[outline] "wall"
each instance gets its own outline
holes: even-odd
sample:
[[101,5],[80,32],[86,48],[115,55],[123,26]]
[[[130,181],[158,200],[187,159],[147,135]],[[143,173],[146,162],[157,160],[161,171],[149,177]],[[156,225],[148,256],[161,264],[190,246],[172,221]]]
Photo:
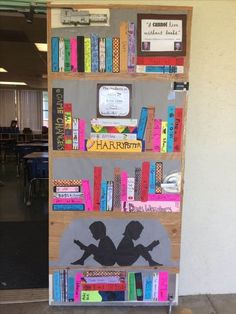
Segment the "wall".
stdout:
[[[192,43],[191,56],[190,84],[186,147],[185,190],[182,235],[180,286],[180,295],[212,293],[236,293],[236,201],[236,142],[235,138],[236,130],[235,118],[236,114],[236,61],[236,21],[235,17],[236,7],[236,2],[228,0],[222,1],[201,0],[189,1],[159,0],[161,1],[148,1],[148,4],[173,5],[184,5],[193,7]],[[134,4],[135,1],[113,1],[101,1],[101,3],[127,3]],[[147,1],[136,1],[135,3],[147,4]],[[90,1],[79,1],[83,3],[98,3]]]

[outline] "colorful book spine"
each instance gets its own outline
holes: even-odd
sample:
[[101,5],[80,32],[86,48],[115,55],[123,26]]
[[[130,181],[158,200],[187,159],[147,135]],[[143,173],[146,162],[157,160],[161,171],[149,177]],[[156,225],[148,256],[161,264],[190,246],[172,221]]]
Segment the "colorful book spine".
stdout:
[[70,276],[68,276],[68,302],[74,302],[74,290],[75,282],[74,277]]
[[145,132],[148,116],[148,109],[146,107],[142,107],[140,115],[140,118],[138,123],[137,134],[137,139],[139,140],[143,140],[144,138]]
[[84,36],[77,36],[77,62],[78,72],[84,72]]
[[130,213],[141,212],[153,213],[162,212],[168,212],[170,213],[175,212],[179,212],[180,210],[180,202],[170,201],[149,201],[149,200],[145,202],[141,201],[132,201],[122,202],[121,206],[124,212],[132,212]]
[[112,53],[113,59],[113,63],[112,72],[115,73],[119,73],[120,71],[120,39],[117,37],[113,37],[112,42],[112,49],[113,55]]
[[89,180],[85,179],[83,179],[82,182],[82,191],[84,195],[85,210],[88,211],[92,211],[93,209],[91,194],[90,185]]
[[73,118],[73,150],[78,150],[79,148],[79,119],[77,118]]
[[131,301],[136,301],[136,291],[135,278],[135,274],[133,272],[129,272],[128,275],[128,300]]
[[105,57],[105,68],[106,72],[112,72],[112,39],[111,37],[107,37],[105,43],[105,45],[106,49],[105,47],[106,52]]
[[65,143],[64,142],[64,110],[63,106],[64,102],[64,89],[62,88],[53,88],[52,91],[52,107],[53,119],[52,123],[53,131],[53,149],[56,150],[64,150]]
[[182,136],[183,118],[183,108],[176,108],[175,115],[175,123],[174,140],[174,152],[180,152],[181,148],[182,140]]
[[134,199],[136,201],[140,201],[141,199],[141,168],[135,168],[135,182]]
[[77,274],[76,272],[75,280],[74,297],[74,301],[75,303],[79,303],[81,300],[81,282],[83,279],[83,274],[78,272]]
[[150,162],[150,166],[149,181],[149,194],[155,194],[156,182],[156,177],[155,179],[156,173],[156,166],[155,162]]
[[55,192],[60,193],[72,193],[76,192],[74,193],[80,192],[80,187],[78,186],[64,186],[66,187],[60,186],[56,186],[55,188]]
[[114,169],[114,188],[113,203],[114,203],[113,207],[114,211],[117,211],[121,209],[121,173],[120,168],[116,167]]
[[65,146],[65,150],[72,150],[73,146],[72,131],[72,104],[70,103],[64,103],[64,132]]
[[65,193],[61,192],[63,193],[58,193],[54,192],[53,194],[53,198],[60,199],[66,199],[77,198],[77,199],[82,197],[83,196],[82,192],[77,192],[67,193],[67,192]]
[[72,37],[71,39],[70,37],[70,60],[71,70],[72,72],[76,72],[78,71],[77,62],[77,39],[76,37]]
[[64,38],[60,37],[59,40],[59,72],[64,72],[64,67],[65,51]]
[[53,204],[52,206],[54,211],[84,211],[85,209],[84,204]]
[[132,22],[129,22],[128,25],[128,72],[132,72],[131,73],[135,72],[135,65],[136,55],[135,51],[136,43],[135,26],[136,25]]
[[84,40],[84,70],[86,73],[90,73],[91,71],[91,38],[89,37],[85,37]]
[[85,139],[86,125],[86,121],[84,119],[80,119],[79,122],[79,148],[81,151],[85,151]]
[[113,181],[107,181],[107,211],[112,211],[113,209],[113,192],[114,190]]
[[120,153],[125,152],[142,152],[143,150],[143,145],[142,141],[134,140],[119,140],[121,141],[115,140],[100,140],[88,139],[86,142],[86,147],[87,151],[100,152],[116,152]]
[[71,70],[70,55],[70,39],[66,38],[64,38],[65,51],[64,60],[64,71],[66,72],[70,72]]
[[90,138],[92,139],[109,140],[135,140],[137,139],[137,135],[136,134],[120,133],[99,133],[91,132],[90,134]]
[[148,197],[149,183],[150,163],[151,162],[142,162],[141,185],[141,201],[144,202],[148,201]]
[[152,301],[152,277],[151,275],[147,275],[144,280],[144,301]]
[[128,177],[127,180],[127,200],[130,201],[134,200],[134,190],[135,182],[135,178],[131,177]]
[[169,193],[165,194],[149,194],[148,196],[148,200],[151,201],[160,201],[164,202],[165,201],[169,201],[180,202],[181,198],[179,193]]
[[119,283],[92,283],[90,284],[86,283],[82,283],[82,289],[85,291],[124,291],[126,290],[126,286],[125,282],[121,282]]
[[175,122],[175,109],[176,109],[174,105],[169,105],[168,108],[168,113],[167,111],[168,116],[167,125],[168,126],[167,133],[167,152],[173,152],[174,150],[174,140]]
[[100,207],[100,211],[104,212],[105,211],[107,210],[107,182],[106,180],[102,180],[101,187],[101,192]]
[[161,153],[166,153],[167,151],[167,121],[162,121],[161,126]]
[[126,21],[121,21],[120,24],[120,71],[123,72],[127,72],[128,62],[128,22]]
[[103,134],[106,133],[111,134],[109,133],[126,134],[136,134],[137,132],[137,127],[125,126],[105,126],[93,124],[92,126],[91,124],[91,132],[94,133],[99,133]]
[[161,302],[165,302],[168,301],[168,286],[169,276],[168,272],[162,271],[160,271],[158,275],[159,275],[158,295],[157,299]]
[[153,134],[154,123],[155,113],[155,107],[148,107],[148,113],[146,129],[145,136],[145,149],[146,151],[150,151],[152,150]]
[[161,194],[162,192],[161,184],[163,180],[163,163],[161,162],[156,162],[156,189],[155,193],[157,194]]
[[157,301],[158,293],[158,284],[159,278],[158,273],[154,273],[152,279],[152,299],[153,301]]
[[53,276],[53,296],[54,302],[59,302],[63,301],[61,299],[61,291],[60,276],[60,272],[58,271],[54,271]]
[[83,199],[81,198],[53,198],[52,200],[52,204],[83,204]]
[[94,191],[93,189],[94,194],[93,203],[93,207],[94,211],[99,211],[100,209],[101,190],[102,174],[102,167],[94,167]]
[[155,152],[160,152],[161,142],[161,124],[162,120],[160,119],[154,119],[153,135],[152,144],[152,150]]
[[51,40],[51,68],[52,72],[59,72],[59,37],[52,37]]
[[141,56],[137,56],[137,64],[140,65],[156,65],[175,66],[183,66],[184,64],[184,58],[182,57],[161,57]]
[[156,65],[136,65],[136,72],[139,73],[151,73],[168,74],[183,74],[184,72],[184,67],[182,66],[174,66]]
[[128,175],[126,171],[122,171],[121,174],[121,201],[127,201],[127,187]]
[[93,33],[91,35],[91,71],[94,72],[98,72],[99,58],[98,41],[98,35]]
[[142,278],[142,274],[140,271],[139,273],[135,273],[135,281],[136,295],[137,301],[143,301],[143,287]]
[[99,72],[105,72],[106,68],[106,38],[99,38]]
[[116,127],[123,126],[127,126],[136,127],[137,125],[137,119],[120,119],[108,118],[104,119],[102,118],[98,118],[96,119],[92,119],[91,121],[91,125],[102,126],[118,126]]

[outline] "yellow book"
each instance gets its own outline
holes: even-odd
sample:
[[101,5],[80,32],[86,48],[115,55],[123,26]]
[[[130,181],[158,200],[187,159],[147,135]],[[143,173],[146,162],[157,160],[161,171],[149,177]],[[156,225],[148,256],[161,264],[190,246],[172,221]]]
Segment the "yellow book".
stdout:
[[90,73],[91,71],[91,39],[89,37],[85,37],[84,40],[84,61],[85,71],[86,73]]
[[121,153],[126,152],[142,152],[142,141],[136,140],[100,140],[88,139],[86,144],[87,150],[87,151],[102,152],[117,152]]
[[162,121],[161,126],[161,153],[166,153],[167,151],[167,121]]
[[126,21],[122,21],[120,24],[120,71],[123,72],[127,72],[128,62],[128,22]]

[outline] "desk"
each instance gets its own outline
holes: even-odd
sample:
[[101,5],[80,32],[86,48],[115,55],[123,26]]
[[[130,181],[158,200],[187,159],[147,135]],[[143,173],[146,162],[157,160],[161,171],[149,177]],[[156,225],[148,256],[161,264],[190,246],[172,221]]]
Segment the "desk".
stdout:
[[[0,158],[2,162],[6,160],[7,151],[8,152],[13,152],[15,151],[16,139],[12,138],[0,138]],[[2,158],[2,153],[4,153],[4,158]]]
[[48,180],[48,152],[33,152],[24,156],[23,155],[24,165],[24,201],[25,201],[27,205],[31,205],[31,194],[32,186],[34,182],[38,182]]

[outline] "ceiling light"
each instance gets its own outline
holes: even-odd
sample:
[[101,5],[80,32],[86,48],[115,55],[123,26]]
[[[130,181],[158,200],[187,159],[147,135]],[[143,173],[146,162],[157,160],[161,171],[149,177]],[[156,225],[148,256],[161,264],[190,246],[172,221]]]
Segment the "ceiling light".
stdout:
[[46,52],[47,52],[47,43],[35,43],[35,45],[39,51]]
[[0,72],[9,72],[7,70],[1,67],[0,68]]
[[14,82],[0,81],[0,84],[3,85],[28,85],[24,82]]

